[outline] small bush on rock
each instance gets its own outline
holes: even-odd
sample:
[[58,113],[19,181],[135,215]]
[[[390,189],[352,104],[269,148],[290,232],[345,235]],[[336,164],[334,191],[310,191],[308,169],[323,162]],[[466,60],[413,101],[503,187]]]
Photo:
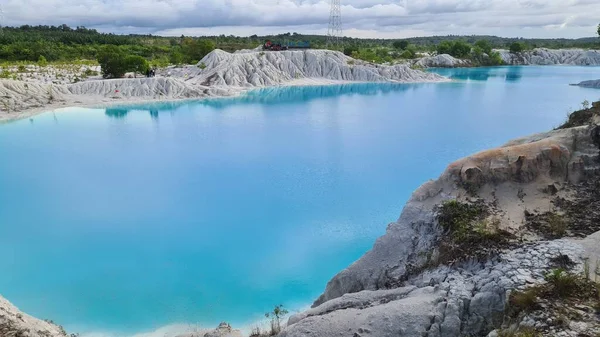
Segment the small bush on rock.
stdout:
[[38,59],[38,66],[42,67],[46,67],[48,64],[47,59],[42,55],[40,55]]
[[498,337],[536,337],[541,336],[539,333],[535,331],[535,329],[528,327],[524,327],[514,331],[506,330],[502,330],[498,331]]
[[567,222],[564,217],[564,216],[554,213],[548,216],[548,223],[550,230],[552,234],[553,235],[558,238],[562,237],[566,234],[567,228]]
[[559,297],[567,297],[575,293],[579,287],[579,276],[569,273],[563,269],[556,269],[551,272],[545,277],[546,280],[550,286],[553,294]]
[[451,200],[442,204],[438,211],[437,219],[439,224],[445,229],[459,234],[466,231],[470,228],[471,223],[484,215],[486,211],[484,206],[479,204],[473,204],[463,203],[456,200]]
[[283,307],[283,305],[279,305],[274,307],[273,311],[265,313],[265,317],[271,319],[271,330],[270,335],[273,336],[277,335],[281,330],[281,319],[290,312]]
[[529,312],[535,310],[538,306],[537,300],[538,292],[537,288],[533,288],[523,291],[515,291],[511,292],[508,302],[508,309],[511,316],[514,316],[522,312]]

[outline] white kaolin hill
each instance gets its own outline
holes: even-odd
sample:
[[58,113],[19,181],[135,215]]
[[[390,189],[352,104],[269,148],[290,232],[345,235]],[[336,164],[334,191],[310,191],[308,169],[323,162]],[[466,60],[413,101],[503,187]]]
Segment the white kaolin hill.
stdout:
[[544,48],[537,48],[530,51],[526,51],[519,53],[511,53],[506,50],[499,50],[501,57],[506,64],[511,65],[566,65],[589,66],[596,66],[600,65],[600,52],[596,50],[572,49],[561,49],[555,50]]
[[377,65],[353,59],[340,52],[325,50],[280,51],[249,51],[231,54],[220,50],[215,50],[202,59],[196,67],[189,67],[172,71],[176,76],[186,78],[187,83],[193,83],[205,86],[236,87],[248,88],[292,84],[304,84],[308,79],[312,85],[315,79],[324,84],[342,82],[395,82],[399,83],[422,82],[438,82],[447,80],[437,74],[427,73],[412,69],[407,65]]

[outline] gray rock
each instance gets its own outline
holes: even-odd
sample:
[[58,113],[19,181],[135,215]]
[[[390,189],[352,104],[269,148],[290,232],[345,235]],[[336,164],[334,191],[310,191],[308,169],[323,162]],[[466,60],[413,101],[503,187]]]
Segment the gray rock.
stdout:
[[208,332],[203,335],[203,337],[242,337],[242,334],[240,330],[234,330],[228,323],[224,322],[223,322],[219,324],[219,325],[215,330]]
[[443,68],[466,67],[471,66],[470,61],[454,58],[453,56],[446,54],[440,54],[442,55],[430,56],[424,57],[414,62],[414,65],[425,68],[436,68],[434,67]]
[[588,88],[599,88],[600,90],[600,78],[599,80],[595,80],[583,81],[577,84],[573,84],[574,86],[578,86]]
[[535,48],[537,49],[514,54],[506,50],[499,50],[501,57],[506,64],[513,65],[568,65],[591,66],[595,66],[600,65],[600,52],[595,50],[571,49],[562,49],[556,50],[544,48]]

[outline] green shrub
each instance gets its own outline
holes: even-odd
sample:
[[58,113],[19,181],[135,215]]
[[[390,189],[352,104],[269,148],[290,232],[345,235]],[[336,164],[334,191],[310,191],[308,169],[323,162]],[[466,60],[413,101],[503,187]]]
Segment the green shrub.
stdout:
[[202,62],[198,65],[198,69],[199,68],[203,70],[207,67],[205,63],[203,62]]
[[86,77],[93,76],[97,76],[98,74],[98,72],[93,70],[89,68],[88,68],[84,71],[83,75]]
[[400,55],[401,58],[408,59],[414,59],[416,56],[416,48],[412,45],[408,45],[410,46],[405,47],[403,52]]
[[530,312],[536,309],[538,305],[537,302],[538,291],[535,287],[524,291],[514,291],[510,293],[508,304],[508,310],[515,315],[522,312]]
[[578,276],[569,273],[563,269],[555,269],[545,276],[545,280],[547,281],[551,288],[553,294],[559,297],[567,297],[575,293],[579,287],[579,281]]
[[17,71],[20,73],[23,73],[27,71],[27,70],[25,65],[20,65],[19,64],[18,69]]
[[436,49],[438,54],[448,54],[454,57],[459,58],[463,58],[467,57],[471,53],[472,47],[467,43],[461,40],[450,42],[452,41],[444,41],[439,44]]
[[183,56],[183,61],[189,64],[193,64],[199,62],[205,56],[209,53],[216,48],[215,44],[212,40],[204,39],[196,39],[185,37],[181,44],[181,49]]
[[554,213],[548,215],[548,219],[547,219],[549,227],[550,230],[552,235],[559,238],[564,236],[565,235],[567,230],[568,224],[564,216]]
[[483,215],[485,212],[484,207],[480,205],[463,203],[456,200],[449,200],[451,201],[444,202],[438,210],[437,218],[438,222],[444,229],[456,232],[464,231],[470,228],[472,222]]
[[510,44],[509,49],[510,53],[517,54],[515,53],[520,53],[525,50],[525,46],[523,43],[519,42],[514,42]]
[[484,53],[489,55],[492,51],[492,47],[490,43],[486,40],[479,40],[474,44],[474,48],[478,48]]
[[504,62],[499,52],[493,51],[491,51],[489,55],[489,61],[488,65],[496,66],[497,65],[503,65],[504,63]]
[[48,63],[46,59],[43,55],[40,55],[38,59],[38,62],[37,62],[40,67],[45,67],[49,64]]
[[97,60],[101,67],[103,78],[118,78],[122,77],[127,71],[127,64],[125,60],[127,56],[118,46],[109,45],[102,48],[98,55]]
[[183,63],[184,61],[184,55],[180,52],[177,50],[173,50],[169,55],[168,62],[166,63],[170,63],[175,65],[179,65]]
[[520,328],[515,331],[506,330],[502,330],[498,331],[498,337],[536,337],[541,336],[534,328],[528,327],[523,327],[521,328]]
[[271,319],[271,330],[270,335],[273,336],[277,335],[281,330],[281,320],[284,316],[288,314],[288,310],[287,310],[282,306],[284,305],[279,305],[274,307],[273,311],[266,313],[265,312],[265,317]]
[[394,41],[392,45],[393,45],[394,48],[400,50],[404,50],[409,46],[409,42],[405,40],[396,40],[398,41]]
[[145,74],[149,69],[149,65],[148,61],[144,58],[140,56],[134,55],[130,55],[124,58],[126,59],[124,60],[126,68],[127,71],[131,71],[135,73]]
[[359,51],[359,47],[355,45],[349,45],[344,47],[343,53],[348,56],[352,56],[353,53]]

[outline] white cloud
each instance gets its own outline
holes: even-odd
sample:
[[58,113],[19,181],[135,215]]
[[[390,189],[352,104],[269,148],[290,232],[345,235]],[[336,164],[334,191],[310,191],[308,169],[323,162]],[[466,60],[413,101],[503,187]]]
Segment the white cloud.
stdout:
[[[244,35],[289,32],[326,34],[329,11],[328,0],[86,0],[3,0],[4,25],[39,24],[68,24],[72,26],[82,25],[115,32],[131,33],[135,32],[177,35],[216,34],[229,34]],[[594,0],[342,0],[342,13],[346,35],[361,37],[384,37],[389,38],[419,35],[474,34],[492,34],[506,36],[545,37],[572,37],[593,36],[597,24],[600,19],[600,1]]]

